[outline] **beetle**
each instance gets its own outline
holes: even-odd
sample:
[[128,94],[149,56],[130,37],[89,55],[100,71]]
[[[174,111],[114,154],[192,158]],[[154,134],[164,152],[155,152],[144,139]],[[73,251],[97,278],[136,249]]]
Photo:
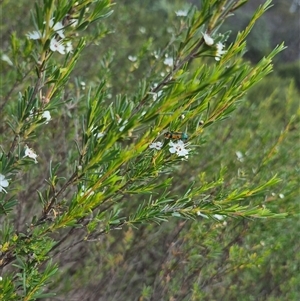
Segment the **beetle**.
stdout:
[[164,136],[166,139],[179,140],[186,141],[188,139],[188,135],[186,133],[182,132],[177,132],[169,131],[171,132],[166,132],[164,135]]

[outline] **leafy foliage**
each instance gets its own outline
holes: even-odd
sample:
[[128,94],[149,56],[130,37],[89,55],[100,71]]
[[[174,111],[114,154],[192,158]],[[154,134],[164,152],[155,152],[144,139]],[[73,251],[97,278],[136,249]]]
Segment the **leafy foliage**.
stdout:
[[[170,9],[181,3],[176,1],[170,6],[164,2],[151,6],[150,1],[143,4],[169,18],[173,28],[148,31],[142,27],[138,28],[140,34],[132,38],[132,46],[122,69],[114,67],[124,59],[123,51],[117,52],[118,46],[130,44],[122,34],[107,47],[107,41],[113,35],[107,18],[119,18],[130,25],[130,11],[126,5],[113,4],[108,0],[57,1],[45,0],[37,2],[32,13],[32,29],[22,35],[11,33],[10,44],[2,48],[2,60],[7,63],[2,71],[7,81],[1,85],[2,98],[0,105],[2,111],[0,167],[0,202],[1,224],[0,266],[3,271],[0,295],[2,300],[35,300],[63,292],[71,298],[86,295],[85,287],[100,286],[102,293],[95,288],[88,298],[121,299],[125,296],[131,299],[175,300],[236,299],[243,287],[243,299],[273,297],[273,286],[266,274],[271,272],[273,283],[278,284],[285,270],[267,269],[272,258],[269,245],[280,251],[290,244],[288,240],[277,242],[274,238],[279,225],[290,225],[286,215],[293,220],[296,210],[293,201],[298,179],[295,175],[297,162],[294,151],[299,114],[296,103],[298,93],[292,84],[283,92],[262,81],[272,70],[272,59],[285,48],[280,44],[254,66],[242,59],[246,48],[246,40],[258,18],[270,7],[270,0],[259,7],[248,24],[225,49],[228,33],[222,34],[222,23],[246,1],[202,1],[199,9],[193,6],[178,12],[176,20],[169,15]],[[166,238],[158,248],[152,240],[158,228]],[[249,287],[262,267],[263,272],[261,286]],[[261,81],[262,89],[253,90],[259,95],[246,97],[248,90]],[[294,288],[297,276],[291,271],[287,286]],[[277,293],[292,298],[296,296],[282,286]],[[227,121],[236,109],[241,117]],[[140,270],[135,271],[137,253],[140,257]],[[137,289],[130,292],[128,284],[138,283]],[[214,289],[221,283],[231,291]],[[281,200],[290,202],[291,208],[285,208]],[[71,274],[77,290],[67,280]],[[121,279],[120,289],[115,291],[115,283]],[[279,100],[281,96],[286,97],[285,107]],[[136,3],[132,7],[135,12],[141,5]],[[111,16],[113,7],[117,7],[115,16]],[[261,95],[270,88],[270,96]],[[271,292],[263,292],[265,283]],[[89,267],[84,272],[79,265]],[[291,167],[285,171],[283,163]],[[266,227],[270,236],[263,234]],[[100,276],[91,279],[90,274]],[[162,35],[167,32],[169,40]]]

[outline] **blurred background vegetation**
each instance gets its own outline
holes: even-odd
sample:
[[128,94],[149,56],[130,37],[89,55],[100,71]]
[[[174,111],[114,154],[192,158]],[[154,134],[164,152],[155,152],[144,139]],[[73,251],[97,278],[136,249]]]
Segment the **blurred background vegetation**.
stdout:
[[[257,84],[243,100],[231,118],[218,123],[204,132],[203,138],[208,142],[191,159],[172,174],[176,180],[175,191],[183,191],[202,171],[209,177],[227,166],[225,184],[239,186],[239,181],[257,181],[256,175],[258,170],[268,179],[277,174],[282,181],[260,201],[259,206],[266,204],[275,212],[288,212],[288,218],[279,220],[251,220],[217,219],[213,221],[200,217],[195,221],[172,220],[161,225],[154,224],[114,231],[102,237],[99,241],[82,244],[60,256],[58,260],[64,265],[64,270],[50,288],[60,292],[53,300],[247,300],[300,300],[299,244],[299,97],[300,81],[299,40],[299,1],[273,0],[274,5],[255,26],[249,38],[245,59],[256,62],[266,55],[283,40],[288,48],[275,59],[274,73]],[[156,51],[164,49],[174,32],[174,27],[179,25],[175,11],[188,9],[190,2],[198,6],[199,1],[169,0],[116,0],[113,15],[104,22],[97,24],[89,32],[93,42],[88,46],[70,81],[74,92],[97,84],[105,78],[111,86],[111,98],[119,93],[133,95],[138,91],[136,83],[150,72]],[[4,54],[12,32],[22,37],[31,29],[29,8],[27,1],[3,1],[1,20],[2,88],[4,92],[9,64]],[[231,31],[231,39],[235,38],[237,32],[245,27],[257,6],[264,1],[251,0],[224,24],[223,32]],[[67,136],[72,132],[72,115],[81,112],[65,106],[58,115],[62,118],[51,125],[65,132]],[[53,141],[56,159],[61,161],[68,150],[63,141]],[[52,139],[47,135],[54,132],[51,128],[40,139],[39,149],[43,148],[43,139]],[[110,73],[104,72],[102,66],[110,66]],[[99,41],[104,31],[108,32],[107,36]],[[142,200],[132,199],[131,206]],[[263,160],[268,153],[270,160]],[[236,183],[229,183],[233,178]]]

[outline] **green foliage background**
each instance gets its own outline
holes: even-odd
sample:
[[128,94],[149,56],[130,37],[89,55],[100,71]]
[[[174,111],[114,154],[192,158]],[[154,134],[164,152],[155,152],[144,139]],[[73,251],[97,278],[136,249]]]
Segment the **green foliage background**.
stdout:
[[[239,101],[238,108],[226,119],[217,121],[198,134],[200,143],[189,160],[177,165],[159,180],[163,182],[173,176],[172,189],[173,195],[182,195],[196,181],[205,184],[218,180],[217,174],[224,182],[210,190],[212,196],[218,196],[229,187],[237,190],[246,184],[253,188],[277,175],[281,181],[270,188],[268,192],[250,199],[251,206],[261,208],[268,207],[272,212],[289,214],[285,219],[262,219],[216,216],[197,216],[193,220],[170,217],[168,221],[159,225],[155,223],[143,223],[134,227],[126,225],[77,245],[75,237],[63,242],[60,249],[53,253],[53,260],[62,268],[44,292],[57,292],[57,296],[47,300],[257,300],[299,300],[299,200],[299,62],[293,61],[288,64],[280,60],[281,54],[276,59],[275,72],[259,82]],[[17,198],[23,201],[12,214],[16,231],[30,223],[29,217],[37,213],[32,201],[43,180],[49,177],[49,162],[61,163],[57,175],[71,174],[75,163],[74,140],[80,140],[76,133],[85,121],[81,117],[87,109],[86,99],[90,87],[96,88],[104,79],[109,90],[107,104],[118,99],[119,93],[134,99],[141,88],[140,80],[150,75],[153,68],[157,68],[157,72],[165,72],[162,66],[154,66],[155,51],[165,49],[179,24],[175,11],[188,7],[187,1],[136,1],[116,1],[113,14],[107,19],[88,28],[89,42],[67,85],[66,94],[59,95],[64,101],[72,97],[75,101],[56,108],[52,113],[51,126],[37,130],[34,148],[39,155],[39,163],[43,168],[44,177],[37,181],[35,173],[26,173],[16,190],[26,184],[26,188]],[[33,78],[22,81],[21,72],[10,71],[9,65],[2,57],[9,47],[9,39],[14,31],[19,38],[32,30],[28,5],[23,1],[2,1],[1,42],[1,98],[10,95],[10,82],[16,81],[17,90],[22,92]],[[266,36],[267,43],[256,43],[257,36],[250,39],[247,57],[255,62],[276,46]],[[122,208],[124,214],[136,211],[139,205],[149,198],[138,194],[128,197],[126,208]],[[8,104],[0,126],[1,138],[8,134],[5,122],[15,106]],[[24,72],[29,61],[26,51],[31,52],[29,44],[22,55],[15,59]],[[1,221],[2,236],[8,226],[4,217]],[[135,134],[123,140],[124,145],[129,145]],[[195,63],[190,69],[201,68],[201,63]],[[234,26],[230,22],[224,26],[230,31]],[[23,15],[20,23],[14,16]],[[10,272],[9,268],[3,270],[3,274]],[[164,194],[164,186],[158,192]],[[133,62],[129,56],[136,57]],[[4,139],[0,143],[3,148]],[[199,120],[205,119],[204,114]]]

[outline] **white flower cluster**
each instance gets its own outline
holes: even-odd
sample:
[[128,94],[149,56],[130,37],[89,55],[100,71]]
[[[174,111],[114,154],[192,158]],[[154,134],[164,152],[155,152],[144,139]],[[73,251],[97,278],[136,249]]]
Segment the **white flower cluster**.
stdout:
[[[189,153],[189,149],[185,148],[188,146],[181,140],[179,140],[174,142],[172,141],[169,142],[169,149],[170,153],[175,154],[180,157],[185,157],[187,158]],[[161,150],[163,143],[158,141],[159,142],[154,142],[149,145],[149,148],[152,149]]]
[[[49,27],[55,32],[56,36],[52,37],[50,41],[50,47],[51,51],[55,52],[56,51],[62,54],[72,52],[73,48],[71,41],[65,41],[64,28],[63,24],[60,22],[58,22],[54,24],[53,18],[52,18],[49,23]],[[36,40],[44,38],[44,34],[39,31],[32,31],[34,32],[30,32],[26,35],[29,39]]]
[[[224,46],[225,47],[223,43],[219,42],[216,44],[216,48],[215,59],[216,61],[220,61],[222,55],[226,53],[226,50],[223,50]],[[204,43],[205,41],[206,45],[210,46],[214,45],[214,41],[212,37],[209,34],[205,33],[203,35]]]
[[220,42],[219,41],[216,45],[217,51],[216,50],[215,60],[220,61],[222,55],[226,53],[226,50],[223,50],[224,46],[225,45]]

